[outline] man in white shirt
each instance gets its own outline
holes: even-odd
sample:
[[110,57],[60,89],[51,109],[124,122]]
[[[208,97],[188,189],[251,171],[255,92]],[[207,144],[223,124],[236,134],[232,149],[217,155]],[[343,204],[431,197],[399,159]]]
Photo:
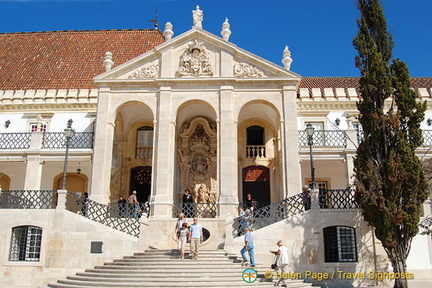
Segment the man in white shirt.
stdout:
[[[284,246],[282,240],[279,240],[277,243],[278,249],[279,250],[275,251],[270,250],[270,253],[277,255],[276,262],[277,268],[276,266],[275,270],[281,270],[281,274],[280,275],[282,276],[283,274],[288,272],[288,265],[289,261],[288,256],[288,251],[287,247]],[[287,287],[287,283],[285,278],[284,280],[283,277],[280,277],[277,283],[275,284],[277,285],[282,282],[283,283],[282,285],[283,287]]]

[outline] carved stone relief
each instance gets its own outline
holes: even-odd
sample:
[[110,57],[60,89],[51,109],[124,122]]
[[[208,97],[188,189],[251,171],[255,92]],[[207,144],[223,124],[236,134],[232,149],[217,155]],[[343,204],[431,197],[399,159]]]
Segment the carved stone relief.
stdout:
[[195,40],[188,43],[189,47],[185,50],[180,59],[180,64],[176,74],[179,76],[212,76],[214,72],[212,65],[211,67],[210,57],[204,46],[202,41]]
[[252,78],[263,77],[264,75],[264,73],[262,71],[255,67],[246,63],[236,63],[234,66],[234,75],[235,77],[248,78],[246,77]]
[[205,118],[197,117],[190,123],[183,124],[183,130],[180,136],[179,150],[178,151],[180,160],[179,160],[181,184],[183,189],[188,188],[191,192],[195,203],[217,203],[216,178],[216,133],[215,124],[211,126]]
[[139,79],[152,78],[156,78],[158,74],[159,69],[158,65],[148,65],[138,69],[131,74],[130,74],[128,78],[131,79]]

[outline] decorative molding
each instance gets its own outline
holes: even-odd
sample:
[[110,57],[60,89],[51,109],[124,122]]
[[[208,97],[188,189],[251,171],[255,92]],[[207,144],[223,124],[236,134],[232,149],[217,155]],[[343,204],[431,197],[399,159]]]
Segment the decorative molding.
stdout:
[[[0,90],[0,111],[10,111],[26,109],[33,109],[38,110],[42,109],[57,110],[65,109],[63,107],[91,110],[96,109],[98,94],[98,89],[50,89],[48,90],[42,89],[40,90]],[[32,98],[28,96],[32,94]]]
[[188,43],[189,47],[185,50],[180,59],[180,64],[176,74],[179,76],[196,76],[194,77],[203,76],[213,76],[214,70],[212,66],[210,61],[210,57],[204,46],[202,41],[195,40]]
[[234,66],[234,75],[235,77],[244,78],[254,78],[263,77],[264,75],[264,73],[260,70],[257,68],[252,66],[252,65],[245,63],[236,63]]
[[159,66],[156,64],[149,64],[151,65],[147,65],[141,68],[136,70],[136,71],[129,75],[128,79],[138,79],[155,78],[157,77],[159,70]]

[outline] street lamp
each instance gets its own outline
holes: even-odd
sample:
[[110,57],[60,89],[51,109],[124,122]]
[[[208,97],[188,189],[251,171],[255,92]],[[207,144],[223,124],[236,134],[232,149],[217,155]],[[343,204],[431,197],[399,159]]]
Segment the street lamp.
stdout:
[[305,131],[307,135],[308,143],[310,150],[310,160],[311,170],[312,192],[315,188],[315,170],[314,166],[312,149],[313,143],[313,136],[315,128],[309,123],[306,126],[306,127]]
[[71,119],[69,119],[67,125],[68,126],[64,129],[64,133],[66,140],[66,148],[64,165],[63,174],[62,185],[61,190],[65,190],[66,188],[67,167],[68,163],[68,154],[70,141],[74,134],[75,134],[75,130],[71,127],[73,122],[73,120]]

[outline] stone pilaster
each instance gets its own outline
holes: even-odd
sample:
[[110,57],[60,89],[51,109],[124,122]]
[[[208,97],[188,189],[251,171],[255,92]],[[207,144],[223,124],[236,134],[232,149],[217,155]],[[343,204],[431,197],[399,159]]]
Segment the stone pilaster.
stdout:
[[224,217],[228,214],[235,215],[238,202],[238,167],[237,158],[238,150],[237,123],[235,120],[233,113],[234,109],[233,104],[233,90],[232,86],[225,86],[221,88],[219,102],[220,100],[220,117],[217,130],[218,132],[218,173],[220,197],[219,198],[219,213],[220,217]]
[[28,155],[27,158],[26,171],[26,175],[24,185],[24,190],[41,190],[42,170],[44,162],[42,161],[41,160],[39,155]]
[[174,169],[176,164],[175,159],[175,137],[176,125],[170,117],[171,113],[171,87],[161,87],[158,99],[158,109],[157,117],[158,117],[155,134],[155,147],[157,147],[157,152],[154,153],[153,180],[151,203],[151,215],[155,218],[161,218],[172,217],[172,207],[173,199],[172,194],[174,191]]
[[108,203],[110,200],[110,191],[111,171],[112,155],[114,135],[114,121],[113,117],[115,117],[110,108],[111,97],[109,88],[100,88],[98,106],[96,129],[93,153],[92,183],[90,192],[92,200],[102,203]]
[[[298,137],[297,120],[297,105],[296,101],[297,95],[296,93],[297,89],[293,84],[289,86],[285,86],[282,92],[283,102],[282,121],[284,121],[281,126],[284,126],[284,138],[282,142],[283,144],[282,150],[284,154],[283,157],[283,173],[285,177],[284,182],[285,180],[284,186],[286,186],[285,197],[291,196],[299,193],[301,189],[301,171],[300,167],[298,146],[297,142]],[[293,139],[297,140],[293,141]]]

